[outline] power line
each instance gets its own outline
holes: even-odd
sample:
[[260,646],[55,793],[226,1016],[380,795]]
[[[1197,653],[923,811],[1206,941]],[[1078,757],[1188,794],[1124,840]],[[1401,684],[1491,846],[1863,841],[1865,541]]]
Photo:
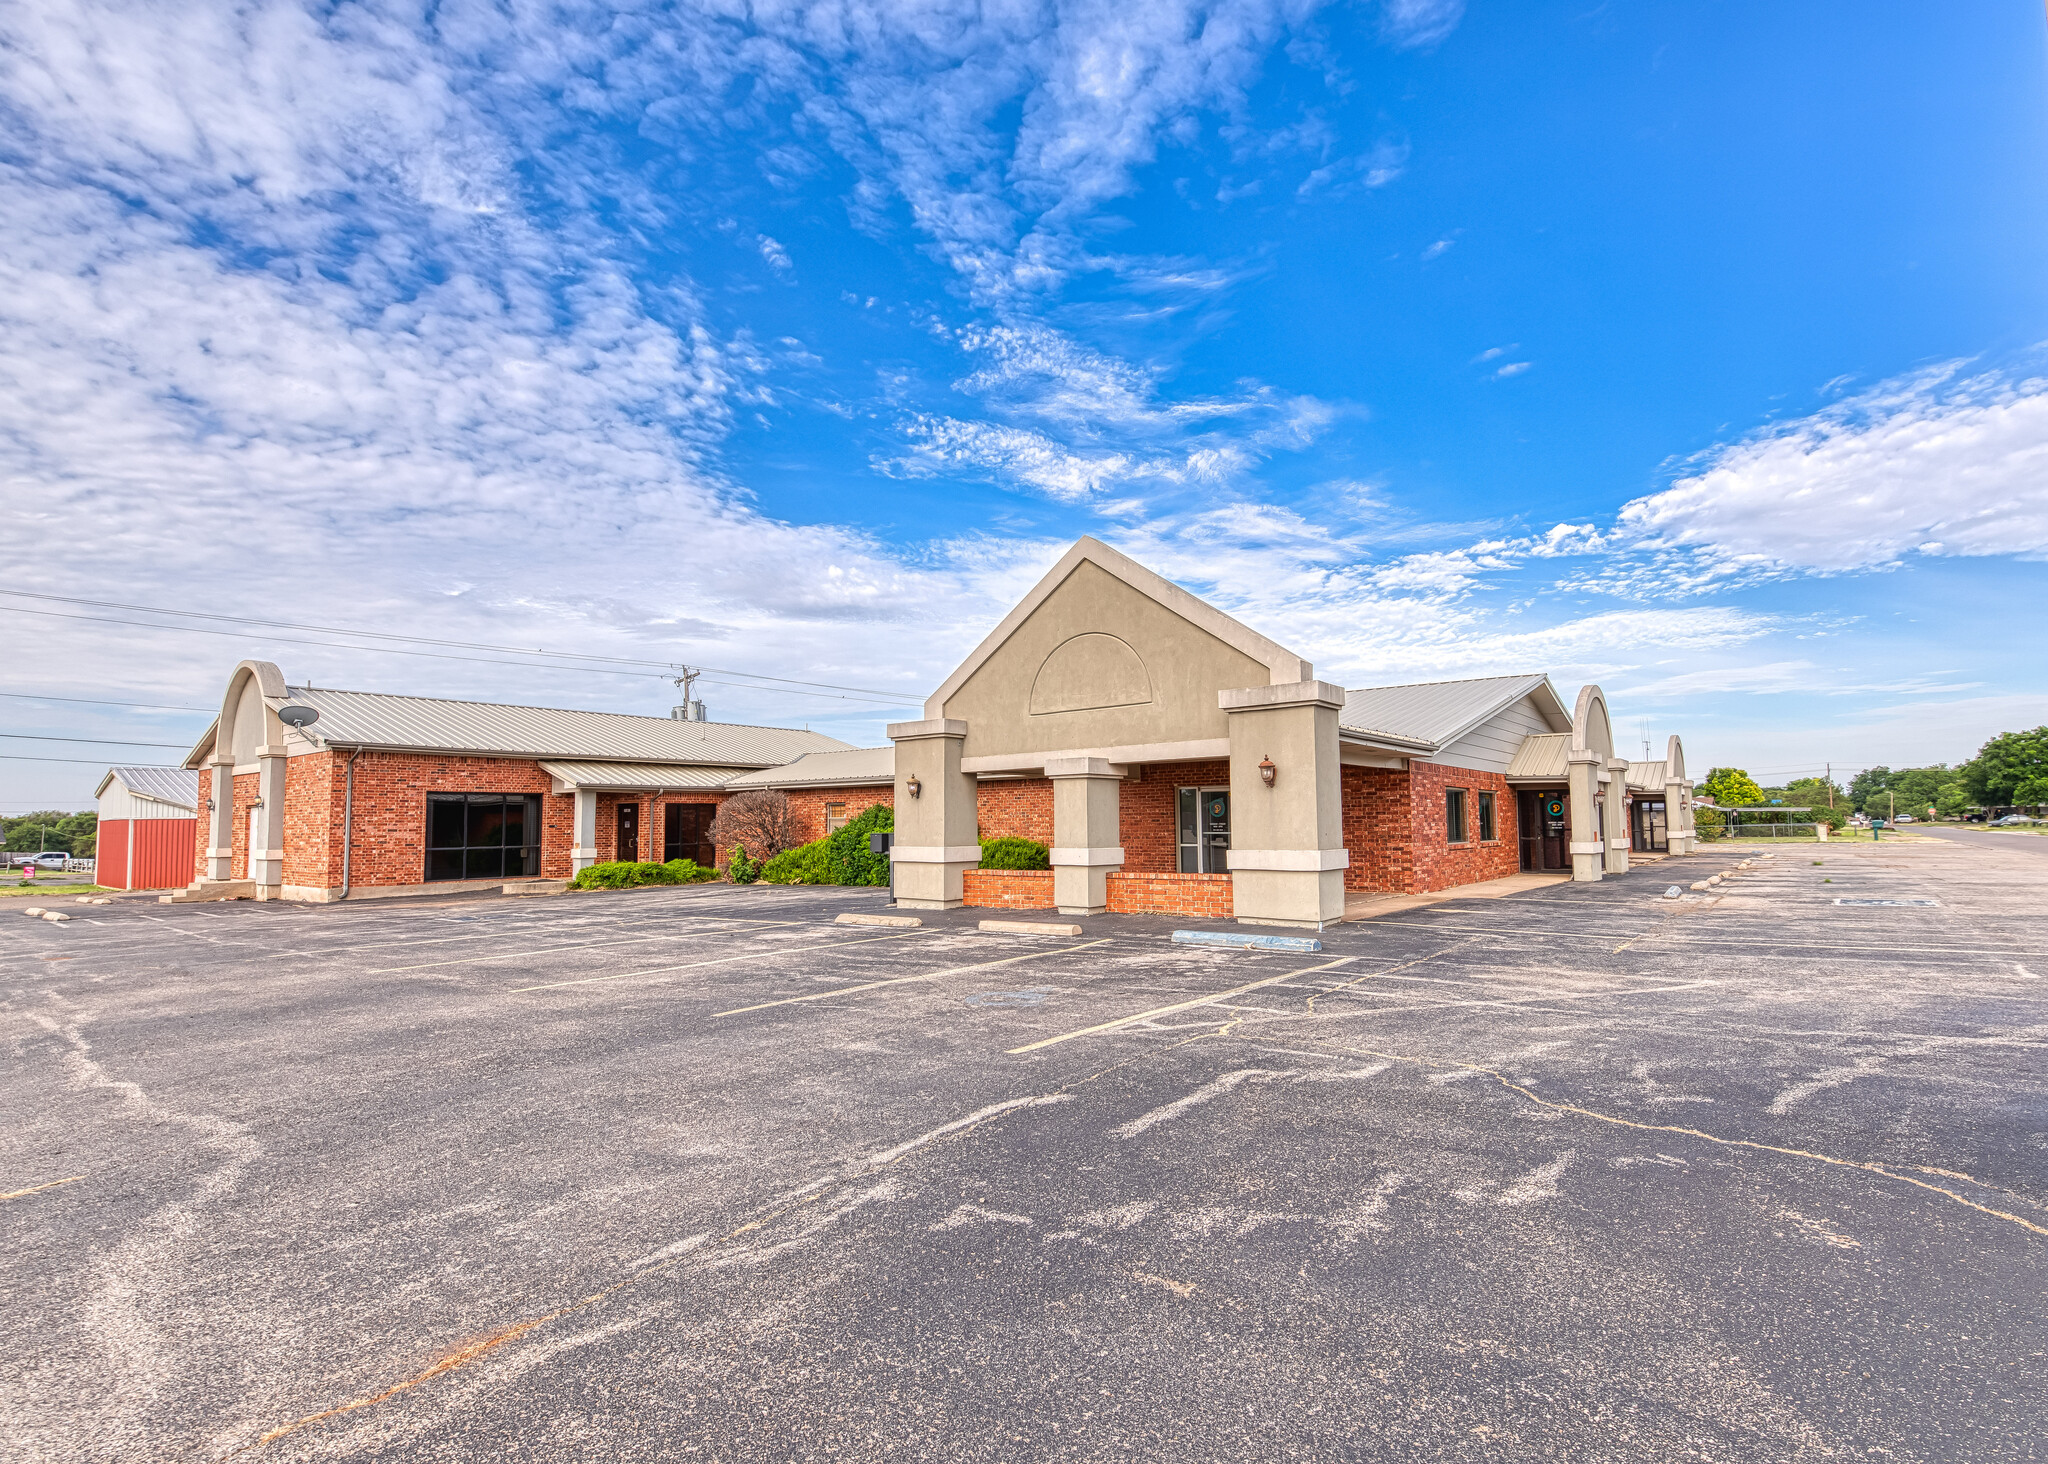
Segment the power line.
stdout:
[[23,740],[53,740],[67,742],[136,747],[169,748],[179,750],[189,750],[190,743],[170,744],[137,741],[54,736],[40,734],[12,734],[0,733],[0,737]]
[[[660,673],[620,670],[605,667],[506,661],[490,658],[405,649],[400,647],[367,647],[239,631],[214,630],[209,627],[153,624],[105,617],[13,607],[12,613],[133,627],[183,634],[206,634],[273,644],[290,644],[344,649],[373,654],[393,654],[531,669],[559,670],[668,679]],[[786,687],[710,681],[706,683],[824,699],[834,699],[894,709],[915,704],[909,700],[883,701],[863,695],[842,695],[824,691],[800,691]],[[21,592],[0,591],[2,595]]]
[[110,766],[106,759],[79,759],[38,757],[23,755],[0,754],[0,760],[25,761],[48,763],[71,763],[92,765],[104,768]]
[[10,693],[0,692],[0,696],[23,699],[145,709],[184,711],[212,715],[218,708],[204,708],[146,704],[24,693]]
[[[491,651],[512,654],[536,654],[569,660],[654,667],[673,672],[680,663],[579,653],[550,652],[542,648],[513,647],[488,643],[475,643],[357,629],[272,621],[251,617],[168,609],[26,591],[0,590],[0,594],[99,608],[107,608],[266,627],[341,634],[462,649]],[[889,691],[769,676],[765,674],[706,667],[713,674],[746,677],[756,680],[890,698],[897,694]],[[889,705],[908,704],[892,700]]]

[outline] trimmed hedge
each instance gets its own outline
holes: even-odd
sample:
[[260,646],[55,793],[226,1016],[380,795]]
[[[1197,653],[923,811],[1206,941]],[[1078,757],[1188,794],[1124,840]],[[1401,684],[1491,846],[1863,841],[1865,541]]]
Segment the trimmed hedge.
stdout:
[[718,871],[699,866],[691,859],[678,859],[667,863],[611,861],[594,864],[579,872],[572,882],[572,887],[579,889],[615,889],[651,885],[673,885],[703,882],[716,879]]
[[981,841],[982,856],[979,867],[985,870],[1050,870],[1049,851],[1046,845],[1024,837],[1007,836]]

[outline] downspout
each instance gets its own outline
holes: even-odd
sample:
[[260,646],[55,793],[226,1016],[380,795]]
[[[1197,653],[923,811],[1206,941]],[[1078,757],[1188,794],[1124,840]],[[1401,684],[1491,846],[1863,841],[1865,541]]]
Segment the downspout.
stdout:
[[345,764],[345,778],[342,883],[337,901],[347,900],[351,885],[351,855],[353,763],[363,750],[359,747],[353,751]]

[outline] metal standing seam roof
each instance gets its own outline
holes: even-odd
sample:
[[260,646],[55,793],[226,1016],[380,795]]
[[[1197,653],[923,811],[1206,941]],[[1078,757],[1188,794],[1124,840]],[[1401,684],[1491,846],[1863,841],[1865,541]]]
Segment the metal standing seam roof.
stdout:
[[1527,735],[1510,761],[1504,776],[1510,781],[1527,780],[1563,781],[1567,776],[1570,732]]
[[740,767],[689,765],[542,760],[539,766],[552,777],[573,787],[587,789],[651,791],[724,788],[732,777],[748,770]]
[[893,782],[895,774],[893,746],[810,753],[786,765],[743,774],[732,779],[727,786],[733,790],[872,785]]
[[1626,776],[1627,786],[1633,789],[1653,790],[1662,794],[1668,781],[1668,769],[1666,760],[1630,762]]
[[199,774],[180,767],[111,767],[96,791],[96,797],[103,796],[109,783],[118,779],[130,794],[190,810],[196,811],[199,800]]
[[1433,750],[1449,744],[1503,708],[1549,684],[1546,674],[1526,674],[1349,690],[1339,720],[1341,730],[1369,736],[1381,734],[1426,744]]
[[[362,747],[616,763],[657,763],[753,768],[781,765],[811,752],[845,750],[851,745],[825,734],[796,729],[675,720],[668,718],[289,686],[289,701],[316,708],[321,716],[306,732],[320,746]],[[194,748],[194,759],[208,748],[211,734]]]

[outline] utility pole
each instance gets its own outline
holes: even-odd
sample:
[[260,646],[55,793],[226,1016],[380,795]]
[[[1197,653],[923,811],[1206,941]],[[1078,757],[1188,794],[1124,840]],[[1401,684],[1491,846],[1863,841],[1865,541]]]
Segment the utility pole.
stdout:
[[1826,769],[1825,780],[1828,792],[1829,807],[1832,812],[1834,805],[1834,791],[1832,780],[1831,762],[1824,765]]

